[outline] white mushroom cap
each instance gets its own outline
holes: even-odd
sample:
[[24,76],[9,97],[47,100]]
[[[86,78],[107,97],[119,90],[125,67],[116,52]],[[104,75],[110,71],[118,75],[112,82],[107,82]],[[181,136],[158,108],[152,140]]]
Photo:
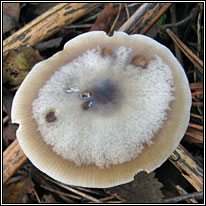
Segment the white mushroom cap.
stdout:
[[[15,96],[12,107],[12,122],[20,124],[17,134],[18,141],[26,155],[35,166],[53,178],[64,183],[81,186],[102,188],[115,186],[132,181],[139,171],[151,172],[162,164],[176,148],[184,135],[189,122],[191,103],[191,94],[187,78],[183,69],[169,49],[150,38],[142,35],[128,35],[122,32],[115,32],[112,37],[107,36],[105,32],[95,31],[80,35],[66,43],[64,49],[51,57],[35,65],[18,90]],[[135,55],[142,55],[149,61],[145,69],[131,65],[132,60]],[[79,92],[89,92],[93,95],[94,99],[88,98],[88,104],[79,96]],[[112,49],[113,53],[105,57],[101,55],[102,48]],[[48,112],[54,112],[55,117],[51,115],[51,122],[47,121],[45,117]],[[111,95],[112,103],[106,104]]]

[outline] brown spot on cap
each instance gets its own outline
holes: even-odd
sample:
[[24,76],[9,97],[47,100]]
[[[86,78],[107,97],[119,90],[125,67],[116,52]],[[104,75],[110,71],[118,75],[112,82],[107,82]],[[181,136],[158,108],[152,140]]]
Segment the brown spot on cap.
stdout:
[[81,99],[85,100],[86,99],[90,99],[92,97],[92,93],[88,90],[89,91],[84,91],[79,94],[81,95],[79,95]]
[[102,49],[101,54],[103,56],[112,56],[113,52],[112,49],[106,47]]
[[143,55],[137,55],[133,57],[132,62],[131,62],[134,66],[143,68],[144,69],[147,67],[148,61]]
[[90,100],[85,102],[81,105],[81,108],[85,111],[87,111],[92,105],[93,103],[94,102]]
[[51,112],[50,112],[46,114],[46,118],[47,122],[53,122],[57,119],[55,115],[55,112],[53,111]]

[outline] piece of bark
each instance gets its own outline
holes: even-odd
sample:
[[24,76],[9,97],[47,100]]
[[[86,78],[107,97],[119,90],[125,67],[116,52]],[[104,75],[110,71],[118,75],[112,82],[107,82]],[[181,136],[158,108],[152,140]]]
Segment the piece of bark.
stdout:
[[27,158],[24,153],[19,144],[17,139],[15,140],[14,140],[10,146],[4,151],[3,156],[3,185],[16,171],[20,167],[26,162]]
[[169,159],[174,165],[181,173],[184,178],[198,191],[202,191],[203,189],[203,171],[201,163],[195,159],[194,158],[184,147],[180,144],[177,148],[171,155]]
[[33,46],[52,35],[59,31],[63,26],[68,25],[72,23],[76,20],[80,18],[93,10],[101,5],[100,3],[61,3],[46,12],[29,23],[9,37],[3,41],[3,52],[10,49],[15,49],[19,47],[21,45],[28,45]]

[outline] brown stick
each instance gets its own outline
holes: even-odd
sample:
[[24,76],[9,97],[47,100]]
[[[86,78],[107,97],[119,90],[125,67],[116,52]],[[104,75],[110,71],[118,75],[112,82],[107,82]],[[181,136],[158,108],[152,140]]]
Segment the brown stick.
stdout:
[[190,83],[189,86],[190,84],[190,89],[193,90],[198,90],[196,89],[200,90],[198,89],[203,89],[203,83],[202,82],[200,83]]
[[203,134],[197,134],[193,132],[189,131],[188,131],[185,133],[186,135],[185,137],[187,141],[187,135],[189,137],[188,143],[189,142],[195,143],[199,143],[203,144]]
[[190,116],[201,120],[204,118],[199,115],[192,113],[190,113]]
[[190,137],[189,141],[196,143],[203,143],[203,127],[199,125],[194,124],[190,125],[189,123],[189,126],[186,132],[186,140],[188,135],[189,139]]
[[34,193],[39,204],[40,202],[41,204],[41,201],[34,187],[33,189]]
[[184,178],[198,191],[202,191],[203,189],[203,170],[200,163],[192,157],[192,155],[180,144],[177,148],[172,154],[169,159],[172,163],[181,173]]
[[100,193],[96,191],[89,188],[87,188],[76,186],[72,186],[72,188],[83,191],[89,193],[91,193],[97,195],[102,195]]
[[123,31],[129,33],[136,33],[145,34],[151,27],[162,15],[171,5],[171,3],[144,3],[123,25],[119,30],[119,31]]
[[[40,185],[40,187],[42,187],[44,189],[57,194],[63,196],[67,197],[67,199],[68,197],[70,201],[70,203],[74,203],[75,202],[71,199],[70,198],[73,198],[75,196],[70,195],[71,194],[65,193],[60,191],[49,187],[44,185]],[[77,196],[76,195],[75,198],[74,199],[82,200],[81,199],[81,197]]]
[[192,97],[199,96],[199,95],[203,95],[203,90],[199,90],[201,91],[197,91],[192,93]]
[[23,45],[28,45],[33,46],[52,35],[60,30],[63,26],[68,25],[72,23],[79,18],[83,16],[96,8],[102,4],[98,3],[60,3],[49,10],[29,23],[9,37],[5,40],[3,42],[3,52],[10,49],[15,49]]
[[166,31],[168,34],[176,44],[181,50],[190,60],[198,70],[202,73],[203,73],[203,64],[202,60],[200,60],[186,45],[172,32],[169,28],[167,29],[166,30]]
[[122,4],[120,3],[118,12],[116,17],[112,25],[108,34],[110,37],[113,32],[114,26],[115,28],[116,23],[119,18],[122,8]]
[[191,123],[189,123],[189,127],[202,131],[203,131],[203,126]]
[[14,140],[10,146],[4,151],[3,156],[3,185],[16,171],[16,170],[26,162],[27,158],[21,148],[17,140],[18,139]]
[[9,121],[9,116],[7,114],[7,116],[3,118],[3,124],[4,124]]

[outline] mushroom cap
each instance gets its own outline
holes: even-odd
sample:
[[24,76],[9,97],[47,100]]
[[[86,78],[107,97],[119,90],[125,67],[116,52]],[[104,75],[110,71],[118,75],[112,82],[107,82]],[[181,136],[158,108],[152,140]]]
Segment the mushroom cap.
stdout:
[[[137,173],[141,171],[150,172],[154,170],[167,160],[170,155],[177,147],[185,133],[189,122],[191,103],[191,93],[186,75],[181,65],[173,55],[170,50],[156,41],[146,36],[137,34],[133,35],[128,35],[122,32],[115,32],[112,37],[107,36],[105,32],[101,31],[94,31],[80,35],[66,43],[63,50],[57,53],[48,59],[41,62],[37,63],[23,81],[14,98],[12,108],[12,122],[19,124],[17,135],[19,143],[26,155],[35,166],[46,174],[59,181],[68,184],[86,187],[106,188],[126,183],[132,181]],[[77,164],[73,161],[62,157],[62,155],[54,151],[51,145],[46,143],[39,129],[33,113],[33,104],[38,97],[41,90],[56,71],[64,67],[87,51],[97,48],[111,48],[116,51],[121,46],[128,48],[132,48],[130,62],[132,57],[139,54],[145,56],[151,63],[157,55],[170,69],[173,79],[174,90],[171,92],[174,98],[170,98],[169,106],[166,117],[164,121],[152,137],[152,144],[149,144],[151,141],[143,141],[135,157],[121,162],[121,160],[115,164],[110,164],[105,166],[100,164],[99,166],[93,162],[86,164]],[[122,86],[121,79],[117,83],[123,91],[123,96],[131,94],[127,87]],[[117,95],[117,101],[123,102],[119,106],[124,109],[124,98],[120,95]],[[107,89],[101,90],[97,85],[95,93],[107,93]],[[89,114],[96,111],[82,111]],[[102,101],[101,97],[96,97],[98,101]],[[104,111],[98,114],[104,116]],[[119,112],[114,112],[114,116]],[[89,103],[85,106],[89,107]],[[134,110],[134,113],[139,111]]]

